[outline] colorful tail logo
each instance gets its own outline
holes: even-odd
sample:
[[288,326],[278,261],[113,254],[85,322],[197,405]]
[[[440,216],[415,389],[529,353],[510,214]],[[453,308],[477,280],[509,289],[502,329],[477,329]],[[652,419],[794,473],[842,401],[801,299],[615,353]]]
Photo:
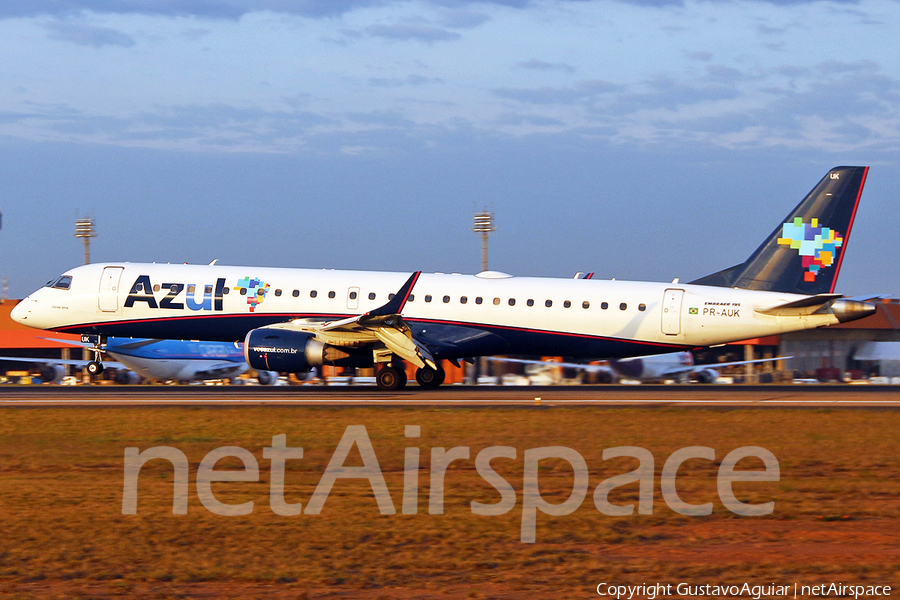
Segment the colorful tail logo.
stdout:
[[811,219],[811,224],[804,224],[801,217],[796,217],[792,222],[783,224],[783,230],[782,237],[777,240],[778,245],[786,245],[798,251],[802,259],[802,266],[807,270],[804,274],[804,281],[810,282],[815,281],[817,275],[822,268],[833,266],[837,251],[843,244],[843,238],[840,233],[827,227],[819,227],[817,218]]
[[254,312],[256,307],[263,301],[270,288],[270,284],[264,282],[257,278],[246,277],[237,281],[237,286],[233,288],[236,292],[244,289],[247,296],[247,304],[250,305],[250,312]]

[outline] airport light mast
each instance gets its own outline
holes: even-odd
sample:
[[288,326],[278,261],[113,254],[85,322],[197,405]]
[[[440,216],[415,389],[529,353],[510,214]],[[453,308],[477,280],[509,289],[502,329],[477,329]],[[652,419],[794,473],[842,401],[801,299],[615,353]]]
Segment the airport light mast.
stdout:
[[90,239],[97,236],[97,234],[94,228],[94,220],[87,217],[76,220],[76,229],[75,238],[81,238],[84,244],[84,263],[89,265],[90,259]]
[[488,271],[488,235],[496,230],[493,220],[493,212],[483,211],[474,215],[474,223],[473,232],[481,234],[482,240],[482,271]]

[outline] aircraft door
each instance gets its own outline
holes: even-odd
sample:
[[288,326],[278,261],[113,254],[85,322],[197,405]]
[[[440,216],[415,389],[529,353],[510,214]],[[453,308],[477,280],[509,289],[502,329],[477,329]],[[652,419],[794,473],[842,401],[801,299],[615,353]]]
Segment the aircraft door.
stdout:
[[124,269],[123,267],[105,267],[101,275],[98,300],[100,310],[104,312],[114,312],[118,311],[118,291],[120,278]]
[[661,323],[662,333],[669,335],[677,335],[681,333],[681,313],[684,290],[680,289],[666,289],[662,309],[662,319]]
[[347,302],[347,308],[350,310],[357,310],[359,303],[359,287],[351,287],[348,289]]

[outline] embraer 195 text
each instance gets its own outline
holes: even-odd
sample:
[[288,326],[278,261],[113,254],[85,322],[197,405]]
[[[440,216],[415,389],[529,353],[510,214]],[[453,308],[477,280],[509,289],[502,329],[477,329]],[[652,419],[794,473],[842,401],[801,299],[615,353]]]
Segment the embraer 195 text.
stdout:
[[[687,284],[606,280],[515,277],[491,271],[473,275],[318,270],[208,265],[105,263],[75,267],[26,298],[11,312],[15,321],[37,328],[88,335],[98,356],[106,336],[243,341],[246,360],[255,370],[304,372],[321,365],[380,367],[376,380],[381,389],[394,390],[407,383],[401,360],[416,364],[418,384],[437,387],[444,379],[438,360],[457,361],[485,355],[557,355],[586,358],[616,358],[682,350],[835,324],[864,317],[876,311],[871,303],[841,298],[834,288],[869,167],[836,167],[827,174],[745,262]],[[103,366],[95,360],[90,370],[98,372]]]

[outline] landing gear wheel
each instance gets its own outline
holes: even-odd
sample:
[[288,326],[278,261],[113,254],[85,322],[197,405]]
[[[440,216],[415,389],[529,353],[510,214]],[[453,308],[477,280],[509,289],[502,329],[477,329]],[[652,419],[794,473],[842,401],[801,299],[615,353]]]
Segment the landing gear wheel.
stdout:
[[98,375],[103,372],[104,368],[101,362],[97,361],[92,361],[88,363],[87,368],[88,373],[93,376]]
[[379,370],[376,376],[376,382],[379,389],[387,391],[393,391],[401,388],[405,385],[407,380],[405,371],[392,366],[387,366]]
[[421,387],[430,388],[435,388],[441,385],[444,381],[445,377],[445,373],[442,368],[434,369],[426,366],[418,369],[416,372],[416,381]]

